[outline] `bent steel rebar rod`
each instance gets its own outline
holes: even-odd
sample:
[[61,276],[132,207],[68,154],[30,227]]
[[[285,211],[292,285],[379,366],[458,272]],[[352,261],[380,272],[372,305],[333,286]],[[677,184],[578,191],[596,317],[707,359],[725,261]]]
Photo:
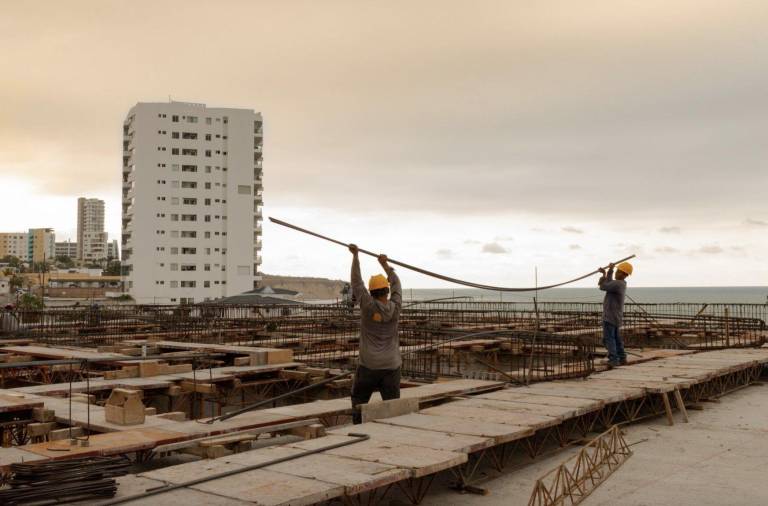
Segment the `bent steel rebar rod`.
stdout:
[[[601,271],[597,269],[589,273],[570,280],[555,284],[545,286],[520,288],[510,287],[501,287],[481,284],[458,279],[433,272],[402,262],[388,258],[388,262],[416,272],[452,283],[475,288],[503,292],[526,292],[549,289],[571,284],[589,277]],[[349,247],[349,244],[291,224],[276,218],[270,217],[269,220],[274,223],[342,246]],[[378,254],[358,247],[359,252],[375,257],[379,256]],[[633,258],[637,255],[634,254],[611,263],[615,265]]]

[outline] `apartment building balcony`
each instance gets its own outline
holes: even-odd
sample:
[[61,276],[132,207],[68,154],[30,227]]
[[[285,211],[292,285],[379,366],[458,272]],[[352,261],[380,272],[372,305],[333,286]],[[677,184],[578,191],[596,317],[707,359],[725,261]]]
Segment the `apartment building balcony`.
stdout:
[[261,256],[257,250],[254,250],[254,263],[255,265],[259,265],[262,264],[262,258]]

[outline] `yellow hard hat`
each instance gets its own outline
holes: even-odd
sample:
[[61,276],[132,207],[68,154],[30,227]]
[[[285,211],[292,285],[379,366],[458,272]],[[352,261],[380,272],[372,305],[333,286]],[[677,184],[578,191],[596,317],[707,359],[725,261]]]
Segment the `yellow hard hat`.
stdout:
[[617,269],[627,274],[627,275],[631,275],[633,271],[633,266],[628,262],[621,262],[617,267]]
[[371,277],[369,281],[369,285],[368,286],[370,291],[376,290],[384,288],[389,288],[389,283],[386,277],[380,274],[378,274]]

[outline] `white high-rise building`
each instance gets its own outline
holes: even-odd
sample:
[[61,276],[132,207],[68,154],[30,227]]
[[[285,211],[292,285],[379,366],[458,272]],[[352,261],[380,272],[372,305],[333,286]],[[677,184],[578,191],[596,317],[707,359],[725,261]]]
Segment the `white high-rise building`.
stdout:
[[254,288],[260,263],[262,204],[262,115],[252,110],[228,108],[209,108],[205,105],[172,101],[168,103],[139,103],[130,110],[123,125],[123,162],[122,263],[128,291],[138,303],[194,303],[242,293]]
[[104,229],[105,213],[105,204],[103,200],[92,198],[86,198],[80,197],[78,201],[77,226],[77,259],[84,262],[99,262],[107,258],[107,234]]

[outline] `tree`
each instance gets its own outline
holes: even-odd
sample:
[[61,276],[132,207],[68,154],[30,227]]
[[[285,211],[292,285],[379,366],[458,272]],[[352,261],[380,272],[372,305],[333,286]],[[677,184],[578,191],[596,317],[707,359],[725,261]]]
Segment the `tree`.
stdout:
[[65,255],[58,255],[55,260],[58,266],[64,268],[68,268],[66,269],[73,268],[75,265],[74,260],[70,257]]
[[24,282],[24,278],[23,277],[16,274],[14,274],[11,278],[9,283],[12,290],[14,291],[22,287]]
[[104,271],[104,275],[111,276],[121,276],[121,261],[113,261],[108,263],[107,267]]
[[10,267],[18,269],[22,267],[23,267],[23,263],[20,258],[11,255],[7,255],[1,259],[0,258],[0,262],[4,263],[8,263]]
[[41,298],[29,293],[24,293],[19,300],[18,307],[23,310],[35,310],[43,308],[43,303]]

